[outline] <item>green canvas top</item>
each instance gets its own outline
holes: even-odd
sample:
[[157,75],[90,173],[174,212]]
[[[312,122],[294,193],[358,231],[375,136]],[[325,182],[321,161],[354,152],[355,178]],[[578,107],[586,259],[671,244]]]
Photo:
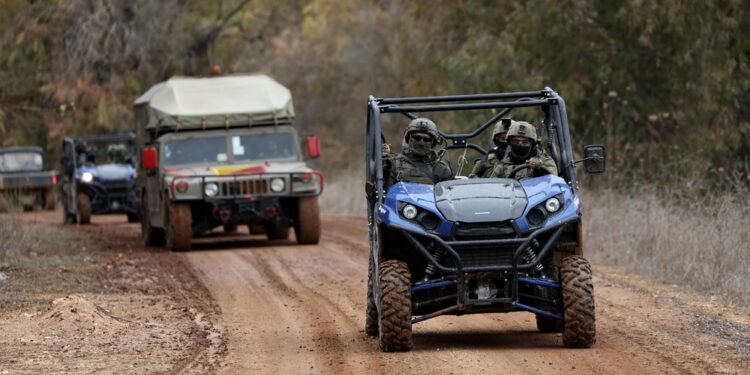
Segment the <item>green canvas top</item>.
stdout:
[[156,84],[134,102],[136,108],[146,105],[147,119],[138,119],[147,130],[158,127],[195,128],[204,128],[237,125],[246,125],[261,121],[270,121],[291,120],[294,116],[294,111],[291,94],[289,90],[268,76],[261,74],[240,74],[207,78],[173,77],[166,81]]

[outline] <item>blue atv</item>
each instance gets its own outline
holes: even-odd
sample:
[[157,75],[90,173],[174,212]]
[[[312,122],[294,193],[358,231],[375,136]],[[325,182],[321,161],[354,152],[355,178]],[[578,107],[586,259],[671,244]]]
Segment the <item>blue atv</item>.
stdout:
[[[601,146],[585,146],[583,160],[574,160],[564,100],[549,87],[542,91],[453,96],[406,98],[369,98],[366,153],[366,194],[368,201],[368,215],[370,254],[365,333],[379,339],[380,348],[385,351],[409,351],[412,346],[412,325],[437,316],[524,311],[535,313],[538,330],[544,332],[561,332],[565,347],[590,347],[596,340],[594,301],[591,266],[583,256],[582,211],[575,165],[583,161],[586,173],[603,173],[605,166],[605,149]],[[432,185],[400,182],[384,187],[384,168],[382,146],[386,138],[381,129],[381,116],[390,112],[417,119],[416,113],[492,109],[492,114],[481,126],[466,134],[441,134],[448,142],[441,154],[453,149],[487,154],[485,149],[469,141],[521,106],[539,109],[544,137],[543,148],[556,163],[559,174],[517,180],[513,178],[518,171],[530,167],[526,163],[516,167],[507,178],[459,178]]]
[[63,177],[62,182],[64,223],[90,224],[91,215],[110,214],[126,214],[129,222],[139,222],[134,182],[135,167],[133,158],[134,152],[135,134],[130,134],[81,137],[74,138],[64,137],[62,163]]

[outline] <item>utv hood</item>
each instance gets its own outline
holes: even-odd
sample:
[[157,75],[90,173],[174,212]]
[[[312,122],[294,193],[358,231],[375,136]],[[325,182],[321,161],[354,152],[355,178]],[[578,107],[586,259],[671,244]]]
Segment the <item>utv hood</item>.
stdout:
[[480,222],[498,222],[521,217],[527,205],[527,196],[520,183],[513,179],[481,179],[452,180],[438,183],[434,190],[436,206],[447,220],[455,222],[475,223]]
[[104,164],[96,166],[96,172],[98,176],[101,180],[107,181],[114,180],[125,180],[131,178],[133,174],[134,170],[131,166],[124,164]]

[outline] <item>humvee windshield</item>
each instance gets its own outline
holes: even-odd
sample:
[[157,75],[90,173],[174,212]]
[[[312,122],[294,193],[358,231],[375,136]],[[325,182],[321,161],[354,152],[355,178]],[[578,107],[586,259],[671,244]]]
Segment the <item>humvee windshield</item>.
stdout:
[[296,149],[294,139],[290,133],[274,133],[270,134],[238,136],[232,136],[232,150],[235,161],[263,160],[284,159],[296,158]]
[[214,137],[187,139],[170,140],[165,142],[163,150],[164,160],[164,165],[169,166],[193,164],[214,164],[227,162],[227,150],[226,137],[223,136],[219,137]]
[[12,153],[0,153],[0,172],[36,171],[41,171],[43,168],[43,162],[41,154],[33,152],[14,152]]

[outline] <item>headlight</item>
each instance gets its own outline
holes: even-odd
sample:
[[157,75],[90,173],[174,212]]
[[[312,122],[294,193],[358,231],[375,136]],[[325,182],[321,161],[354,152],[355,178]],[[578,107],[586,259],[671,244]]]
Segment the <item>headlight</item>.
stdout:
[[277,193],[283,191],[285,187],[285,183],[283,179],[281,178],[275,178],[271,180],[270,187],[271,191]]
[[93,174],[89,172],[83,172],[81,176],[83,182],[89,183],[89,182],[93,181]]
[[407,219],[412,220],[417,216],[418,212],[417,208],[412,205],[406,205],[402,210],[402,212],[403,216]]
[[212,197],[217,195],[219,190],[218,185],[215,183],[207,183],[204,188],[204,192],[206,196]]
[[561,203],[559,199],[555,197],[552,197],[545,202],[545,207],[548,212],[551,213],[557,212],[560,208],[561,207]]
[[188,189],[188,183],[185,181],[183,180],[176,182],[175,187],[176,191],[180,193],[185,193]]

